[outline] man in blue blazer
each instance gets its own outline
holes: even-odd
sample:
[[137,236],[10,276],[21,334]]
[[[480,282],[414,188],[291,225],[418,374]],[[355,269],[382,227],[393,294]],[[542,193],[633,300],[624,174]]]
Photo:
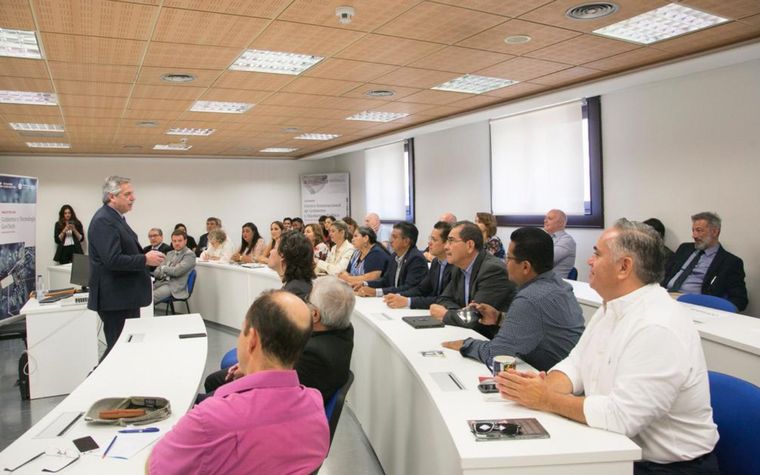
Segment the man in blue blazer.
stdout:
[[97,312],[103,322],[107,345],[103,358],[108,354],[118,339],[126,318],[138,318],[140,314],[140,307],[152,304],[152,288],[148,266],[159,266],[164,260],[164,254],[153,250],[143,253],[136,234],[126,222],[124,215],[131,210],[135,199],[134,192],[129,179],[117,176],[110,176],[105,181],[102,194],[103,206],[94,214],[88,229],[90,272],[88,308]]
[[393,226],[390,243],[393,250],[392,258],[385,272],[381,278],[356,285],[358,295],[367,297],[372,296],[380,297],[387,293],[397,293],[416,286],[426,277],[428,271],[427,262],[423,254],[416,246],[418,235],[418,230],[414,224],[403,220]]

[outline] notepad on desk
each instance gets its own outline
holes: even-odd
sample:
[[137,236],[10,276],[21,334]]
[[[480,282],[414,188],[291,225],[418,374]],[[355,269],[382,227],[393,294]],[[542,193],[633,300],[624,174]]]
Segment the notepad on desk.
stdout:
[[[108,451],[106,457],[110,458],[125,459],[129,459],[147,447],[152,444],[162,436],[162,431],[157,432],[137,433],[118,434],[113,444]],[[110,444],[106,443],[100,444],[103,451]]]

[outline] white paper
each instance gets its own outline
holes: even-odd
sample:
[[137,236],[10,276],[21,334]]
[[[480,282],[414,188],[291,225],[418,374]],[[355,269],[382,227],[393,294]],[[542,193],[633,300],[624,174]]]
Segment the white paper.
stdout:
[[129,459],[162,436],[160,432],[118,434],[116,440],[111,448],[108,452],[107,457],[114,458]]

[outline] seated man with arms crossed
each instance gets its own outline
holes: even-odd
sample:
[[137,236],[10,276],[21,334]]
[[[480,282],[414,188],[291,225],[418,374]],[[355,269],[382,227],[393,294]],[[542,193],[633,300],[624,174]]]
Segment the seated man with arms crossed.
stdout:
[[530,408],[555,413],[590,426],[624,434],[641,447],[643,461],[634,463],[634,474],[665,473],[718,474],[717,458],[712,452],[718,439],[717,428],[713,421],[707,370],[699,334],[684,306],[676,302],[658,285],[663,273],[663,245],[660,237],[650,226],[621,219],[600,236],[590,260],[589,283],[603,299],[603,305],[597,310],[577,345],[567,357],[546,374],[508,370],[497,375],[497,384],[503,396]]
[[285,473],[310,474],[321,465],[329,450],[329,432],[321,395],[317,390],[302,386],[293,367],[310,337],[312,325],[308,307],[302,300],[287,291],[267,291],[256,299],[246,314],[238,340],[237,351],[242,377],[218,389],[214,395],[192,409],[156,444],[147,463],[147,470],[151,475],[172,474],[276,474]]
[[[507,311],[514,296],[516,287],[512,282],[505,278],[506,270],[504,262],[483,250],[483,236],[478,226],[469,221],[461,221],[456,223],[450,233],[445,246],[447,261],[452,267],[451,280],[434,304],[430,306],[430,315],[450,325],[458,325],[455,312],[473,303],[485,303],[501,312]],[[496,334],[498,326],[478,324],[474,329],[490,339]]]
[[188,286],[188,278],[190,273],[194,268],[196,263],[196,259],[193,251],[186,247],[187,241],[185,232],[180,230],[176,230],[171,234],[172,250],[168,252],[163,263],[152,272],[155,279],[153,286],[153,302],[157,303],[171,296],[177,299],[184,299],[189,297]]
[[487,304],[475,304],[481,315],[481,323],[493,325],[503,320],[496,336],[490,341],[472,339],[444,342],[444,347],[460,351],[462,355],[478,359],[491,368],[494,355],[508,355],[518,357],[540,371],[546,371],[566,357],[579,340],[584,328],[584,320],[581,309],[573,293],[572,287],[552,271],[553,261],[553,243],[551,237],[540,228],[524,227],[513,231],[506,256],[508,275],[503,276],[518,286],[518,291],[507,312],[503,314]]
[[391,308],[427,309],[437,298],[449,282],[451,277],[451,268],[446,259],[445,244],[452,226],[444,221],[440,221],[435,224],[429,238],[428,249],[433,257],[430,267],[424,280],[416,286],[398,293],[389,293],[384,296],[384,302]]
[[391,247],[393,252],[391,261],[380,279],[353,284],[359,295],[365,297],[380,297],[387,293],[396,293],[416,286],[424,279],[428,271],[427,262],[422,253],[416,246],[418,235],[418,230],[414,224],[405,221],[394,224],[391,234]]

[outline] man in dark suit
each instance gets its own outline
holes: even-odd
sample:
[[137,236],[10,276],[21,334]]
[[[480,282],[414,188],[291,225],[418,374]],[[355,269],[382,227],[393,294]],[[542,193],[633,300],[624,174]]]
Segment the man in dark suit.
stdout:
[[151,250],[143,254],[137,236],[126,222],[124,215],[131,210],[135,199],[134,192],[129,179],[117,176],[110,176],[104,182],[102,195],[103,205],[94,215],[89,226],[88,233],[90,264],[90,272],[88,308],[97,312],[104,325],[107,347],[103,359],[108,354],[120,335],[126,318],[138,318],[140,314],[140,307],[148,305],[152,302],[152,286],[147,266],[159,266],[165,258],[163,253]]
[[384,302],[391,308],[427,309],[433,304],[449,282],[451,277],[451,268],[446,259],[445,245],[452,225],[444,221],[440,221],[435,224],[428,241],[428,251],[432,257],[430,268],[425,279],[416,286],[398,293],[389,293],[384,296]]
[[741,259],[725,250],[720,243],[721,219],[717,214],[710,212],[701,212],[692,216],[692,235],[695,243],[682,243],[665,266],[665,277],[660,284],[671,292],[714,295],[731,301],[741,311],[746,308],[748,301],[743,263]]
[[[483,250],[483,236],[478,226],[469,221],[460,221],[455,224],[448,237],[446,247],[446,254],[449,264],[456,267],[452,272],[451,281],[430,309],[431,316],[451,325],[461,325],[456,315],[459,310],[473,303],[485,303],[502,312],[506,312],[516,292],[515,284],[504,278],[507,272],[504,262]],[[497,325],[484,325],[477,323],[474,329],[491,340],[499,329]]]
[[206,233],[200,236],[197,246],[195,250],[196,257],[200,257],[201,253],[208,248],[208,233],[213,230],[221,228],[221,219],[214,217],[209,217],[206,221]]
[[[170,246],[163,242],[163,234],[161,228],[151,228],[148,233],[150,245],[143,248],[143,253],[147,253],[148,251],[153,250],[158,251],[165,254],[172,250],[171,246]],[[151,273],[155,270],[155,266],[149,266],[148,268]]]
[[358,295],[366,297],[375,296],[380,297],[387,293],[397,293],[418,285],[428,274],[427,262],[423,254],[416,246],[419,232],[415,225],[406,221],[402,221],[393,226],[390,244],[393,251],[392,258],[384,274],[380,279],[365,282],[355,285]]

